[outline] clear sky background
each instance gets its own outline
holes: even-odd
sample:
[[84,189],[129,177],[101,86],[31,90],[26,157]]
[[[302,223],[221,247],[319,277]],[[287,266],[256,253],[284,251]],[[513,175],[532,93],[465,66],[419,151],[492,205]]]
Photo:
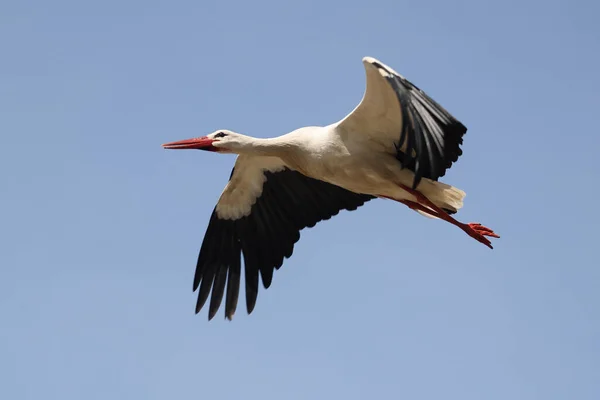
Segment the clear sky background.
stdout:
[[[0,399],[440,399],[481,400],[558,399],[597,400],[600,396],[600,264],[598,260],[600,172],[597,162],[599,140],[600,3],[591,1],[301,1],[10,1],[0,2],[0,316]],[[224,321],[222,310],[210,324],[205,311],[194,316],[193,269],[210,213],[229,176],[234,157],[201,152],[163,151],[160,144],[227,128],[258,137],[277,136],[301,126],[337,122],[360,101],[365,86],[362,56],[379,58],[425,90],[468,126],[463,157],[443,179],[469,193],[458,219],[485,223],[502,235],[491,251],[449,224],[424,218],[393,202],[375,201],[303,232],[293,257],[276,273],[271,289],[260,292],[255,312],[248,317],[242,303],[233,322]]]

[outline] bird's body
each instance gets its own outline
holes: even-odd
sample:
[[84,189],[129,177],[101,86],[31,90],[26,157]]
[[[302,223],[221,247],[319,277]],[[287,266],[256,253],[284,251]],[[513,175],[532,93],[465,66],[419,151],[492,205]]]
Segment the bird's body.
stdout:
[[220,305],[226,289],[226,317],[231,318],[236,309],[241,273],[240,254],[244,255],[247,310],[252,313],[256,300],[259,274],[265,287],[270,287],[273,274],[292,253],[300,231],[336,214],[342,209],[353,210],[375,197],[393,199],[428,217],[443,219],[459,227],[479,241],[492,247],[486,236],[499,237],[492,231],[478,224],[463,224],[450,217],[463,206],[464,191],[437,181],[462,153],[459,147],[466,128],[424,93],[394,71],[373,58],[367,57],[363,59],[367,75],[367,88],[362,101],[351,113],[339,122],[323,127],[304,127],[277,138],[259,139],[224,130],[218,131],[205,137],[170,143],[163,146],[173,149],[196,148],[238,155],[232,174],[215,208],[199,255],[193,289],[200,289],[196,311],[201,310],[212,290],[209,319],[213,317]]
[[[393,155],[382,152],[375,152],[371,149],[361,145],[355,140],[350,140],[355,136],[341,135],[334,124],[326,127],[312,127],[294,132],[290,138],[296,136],[311,138],[307,141],[297,141],[303,144],[289,153],[281,155],[283,162],[291,168],[302,173],[307,176],[340,186],[355,192],[374,195],[391,194],[386,192],[399,188],[391,183],[398,179],[408,184],[413,180],[410,171],[402,170],[400,165]],[[360,159],[360,163],[355,162]]]

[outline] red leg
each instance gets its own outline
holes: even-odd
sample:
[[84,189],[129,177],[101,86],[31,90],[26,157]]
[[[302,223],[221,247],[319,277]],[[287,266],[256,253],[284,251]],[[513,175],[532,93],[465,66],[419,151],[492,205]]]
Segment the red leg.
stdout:
[[423,205],[419,203],[407,200],[400,200],[398,201],[406,205],[410,208],[414,210],[419,210],[437,218],[444,218],[440,216],[438,211],[430,209],[430,208]]
[[[493,248],[490,240],[485,237],[487,236],[497,238],[501,237],[490,229],[478,223],[470,223],[466,224],[458,221],[437,206],[424,195],[418,191],[414,190],[407,186],[400,184],[399,186],[416,197],[419,203],[407,201],[400,201],[413,209],[420,209],[448,222],[460,228],[471,237],[491,248]],[[423,208],[415,207],[415,205],[424,206]]]
[[429,214],[435,217],[441,218],[440,217],[437,211],[429,208],[419,203],[408,200],[398,200],[391,197],[381,195],[380,197],[386,198],[392,200],[399,202],[405,205],[414,210],[419,210]]

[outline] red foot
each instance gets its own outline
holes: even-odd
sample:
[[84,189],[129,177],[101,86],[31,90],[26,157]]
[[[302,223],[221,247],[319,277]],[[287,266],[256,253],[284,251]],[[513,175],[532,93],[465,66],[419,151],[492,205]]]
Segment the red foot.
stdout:
[[465,232],[478,241],[484,244],[493,250],[493,247],[490,240],[485,237],[487,236],[497,238],[501,237],[495,233],[491,229],[484,226],[479,223],[468,223],[466,224],[462,224],[461,227]]

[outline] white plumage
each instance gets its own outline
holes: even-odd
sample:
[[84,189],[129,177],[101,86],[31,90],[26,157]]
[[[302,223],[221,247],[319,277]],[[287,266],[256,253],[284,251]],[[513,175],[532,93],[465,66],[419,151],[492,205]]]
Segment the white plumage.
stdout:
[[165,144],[166,149],[197,149],[239,154],[230,178],[214,210],[199,254],[194,281],[194,290],[200,288],[195,312],[200,312],[212,291],[208,318],[213,319],[225,295],[225,313],[227,318],[232,318],[237,306],[241,274],[241,255],[243,253],[247,312],[253,312],[258,292],[260,274],[264,288],[270,287],[274,269],[280,269],[284,259],[291,256],[300,231],[332,216],[344,209],[352,211],[373,198],[387,198],[395,200],[426,216],[445,220],[459,227],[472,237],[491,248],[491,243],[485,236],[498,237],[493,231],[478,224],[464,224],[450,217],[463,206],[464,191],[437,181],[462,153],[460,148],[466,128],[442,107],[410,82],[389,67],[370,57],[365,57],[366,89],[362,100],[356,108],[342,120],[325,127],[304,127],[277,138],[259,139],[222,129],[207,136]]

